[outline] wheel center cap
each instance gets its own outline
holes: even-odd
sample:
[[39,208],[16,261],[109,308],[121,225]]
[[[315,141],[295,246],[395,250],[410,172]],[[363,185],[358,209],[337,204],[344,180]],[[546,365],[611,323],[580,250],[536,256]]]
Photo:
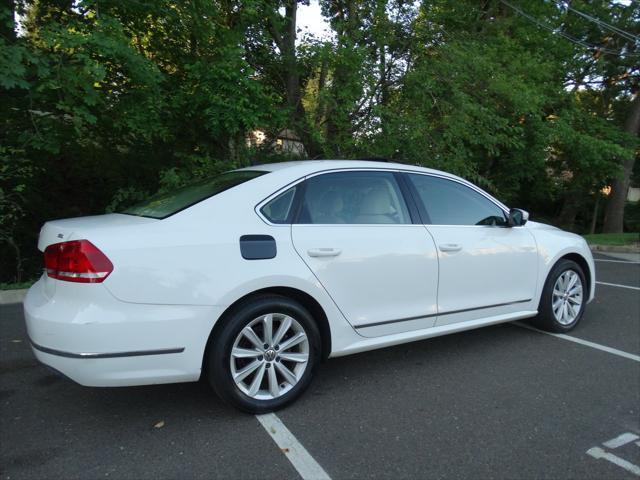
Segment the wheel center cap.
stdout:
[[264,354],[265,360],[270,362],[274,360],[276,356],[276,352],[275,350],[270,348],[271,349],[266,350]]

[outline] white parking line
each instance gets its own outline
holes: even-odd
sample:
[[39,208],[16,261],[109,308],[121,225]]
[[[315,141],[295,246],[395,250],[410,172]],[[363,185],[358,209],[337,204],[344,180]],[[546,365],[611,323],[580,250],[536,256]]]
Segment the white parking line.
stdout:
[[635,265],[640,264],[640,262],[632,261],[618,260],[598,259],[594,259],[595,262],[599,262],[618,263],[630,264]]
[[313,458],[303,446],[274,413],[267,413],[269,414],[256,415],[257,419],[299,473],[303,480],[331,480],[329,476],[324,470]]
[[640,467],[611,453],[606,452],[602,449],[598,447],[594,447],[589,449],[586,453],[596,459],[604,459],[640,477]]
[[603,443],[604,446],[608,448],[614,449],[632,442],[640,437],[637,435],[628,432],[623,434],[622,434],[615,438],[610,440]]
[[638,362],[640,362],[640,356],[636,355],[613,348],[602,345],[582,339],[563,334],[547,332],[519,322],[513,324],[536,332],[545,334],[593,348],[602,351],[625,358]]
[[640,291],[640,287],[636,287],[632,286],[617,284],[610,283],[598,281],[596,281],[596,284],[611,286],[616,287],[629,289],[636,290]]

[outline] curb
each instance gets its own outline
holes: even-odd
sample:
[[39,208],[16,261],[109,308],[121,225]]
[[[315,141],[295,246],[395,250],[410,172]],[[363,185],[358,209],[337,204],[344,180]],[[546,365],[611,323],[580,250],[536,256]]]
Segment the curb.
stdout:
[[28,289],[19,289],[17,290],[8,290],[0,291],[0,305],[13,304],[17,304],[22,303],[27,293]]
[[623,245],[625,246],[604,245],[590,244],[589,247],[594,252],[600,252],[604,253],[608,252],[615,253],[640,253],[640,246],[636,245]]

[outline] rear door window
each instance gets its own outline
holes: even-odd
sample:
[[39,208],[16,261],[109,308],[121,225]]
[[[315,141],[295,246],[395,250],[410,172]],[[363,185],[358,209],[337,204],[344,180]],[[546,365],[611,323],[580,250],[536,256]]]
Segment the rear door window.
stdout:
[[306,224],[407,224],[411,223],[409,213],[400,189],[392,172],[372,171],[355,171],[322,174],[311,178],[306,181],[300,214],[297,223]]

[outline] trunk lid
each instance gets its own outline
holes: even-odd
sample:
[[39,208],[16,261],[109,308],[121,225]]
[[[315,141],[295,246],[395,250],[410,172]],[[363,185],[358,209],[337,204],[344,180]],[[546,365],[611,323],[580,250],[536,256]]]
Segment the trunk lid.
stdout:
[[91,240],[88,237],[91,232],[108,228],[140,225],[158,222],[159,220],[143,217],[121,214],[107,214],[101,215],[55,220],[46,222],[41,229],[38,244],[38,249],[43,252],[48,245],[73,240],[81,239],[85,238]]

